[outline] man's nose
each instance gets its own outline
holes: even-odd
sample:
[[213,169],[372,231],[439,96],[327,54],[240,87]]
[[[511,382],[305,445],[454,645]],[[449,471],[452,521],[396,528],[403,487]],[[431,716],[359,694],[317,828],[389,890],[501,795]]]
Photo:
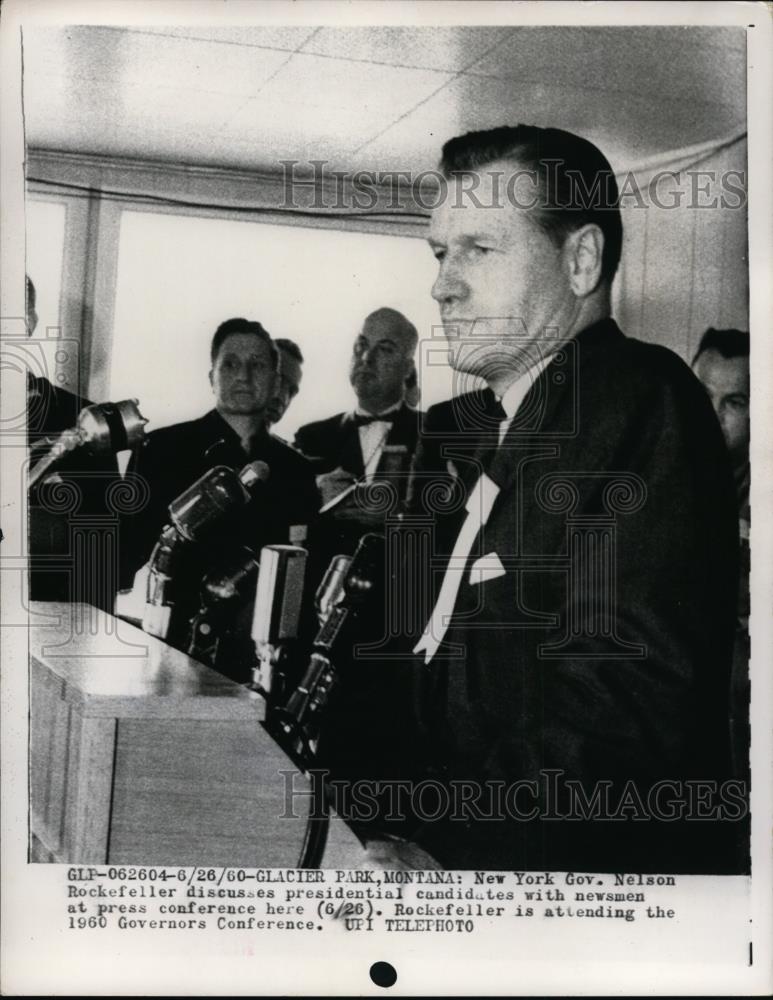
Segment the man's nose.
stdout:
[[245,382],[251,383],[255,380],[257,373],[255,366],[248,362],[241,362],[236,370],[235,375],[236,378]]
[[730,414],[724,405],[720,404],[715,410],[720,424],[725,433],[732,422]]
[[432,287],[431,293],[433,298],[440,304],[451,304],[463,298],[466,293],[466,287],[460,275],[456,266],[445,258],[440,265],[438,275]]

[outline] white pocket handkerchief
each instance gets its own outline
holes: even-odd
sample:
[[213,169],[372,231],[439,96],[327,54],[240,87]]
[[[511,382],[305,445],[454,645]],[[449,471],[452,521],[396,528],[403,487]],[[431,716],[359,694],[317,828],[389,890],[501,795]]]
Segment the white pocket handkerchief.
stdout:
[[473,585],[479,585],[485,582],[499,577],[505,575],[506,571],[499,557],[495,551],[482,556],[474,562],[470,570],[469,583]]

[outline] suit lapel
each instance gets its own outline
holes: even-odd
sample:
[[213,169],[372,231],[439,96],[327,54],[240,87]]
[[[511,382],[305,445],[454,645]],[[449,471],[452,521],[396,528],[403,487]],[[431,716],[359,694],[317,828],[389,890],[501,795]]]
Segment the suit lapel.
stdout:
[[344,412],[340,419],[338,430],[339,443],[339,459],[337,464],[359,478],[364,474],[364,464],[358,429],[350,414]]
[[[525,458],[542,461],[546,472],[550,461],[566,449],[576,446],[582,405],[580,396],[584,372],[599,352],[605,351],[613,341],[623,336],[612,319],[605,319],[583,330],[577,337],[561,348],[529,389],[500,446],[487,452],[483,459],[485,470],[502,490],[498,504],[492,513],[492,521],[505,498],[504,493],[514,485],[520,489],[516,481]],[[524,497],[518,499],[524,503],[522,515],[524,527],[535,510],[534,500]]]

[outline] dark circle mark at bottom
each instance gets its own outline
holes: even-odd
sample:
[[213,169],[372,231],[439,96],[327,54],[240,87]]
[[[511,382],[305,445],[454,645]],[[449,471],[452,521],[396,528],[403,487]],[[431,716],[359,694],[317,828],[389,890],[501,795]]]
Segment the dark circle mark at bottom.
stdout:
[[397,973],[393,966],[387,962],[380,961],[373,964],[370,969],[370,976],[373,982],[378,986],[386,988],[393,986],[397,979]]

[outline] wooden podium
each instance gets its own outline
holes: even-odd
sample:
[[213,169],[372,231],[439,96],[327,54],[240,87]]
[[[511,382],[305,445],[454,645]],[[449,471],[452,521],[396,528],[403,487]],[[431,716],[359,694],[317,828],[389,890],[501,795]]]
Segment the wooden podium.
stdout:
[[[297,867],[305,833],[311,785],[263,728],[264,706],[262,698],[132,626],[89,606],[32,602],[30,632],[30,786],[31,860],[44,862],[170,866]],[[332,816],[323,867],[356,867],[364,857],[363,847],[341,819]]]

